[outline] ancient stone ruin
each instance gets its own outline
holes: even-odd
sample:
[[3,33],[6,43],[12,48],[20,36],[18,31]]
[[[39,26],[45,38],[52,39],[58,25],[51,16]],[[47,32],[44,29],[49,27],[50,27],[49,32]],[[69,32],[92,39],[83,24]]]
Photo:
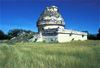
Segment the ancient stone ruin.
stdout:
[[47,7],[40,16],[37,22],[38,31],[38,35],[35,35],[34,38],[31,39],[31,41],[35,41],[33,40],[37,39],[37,42],[41,42],[45,40],[47,42],[67,42],[73,40],[87,40],[87,34],[89,33],[86,32],[76,31],[63,28],[65,27],[65,23],[60,13],[59,12],[58,8],[55,6],[49,6],[51,7]]

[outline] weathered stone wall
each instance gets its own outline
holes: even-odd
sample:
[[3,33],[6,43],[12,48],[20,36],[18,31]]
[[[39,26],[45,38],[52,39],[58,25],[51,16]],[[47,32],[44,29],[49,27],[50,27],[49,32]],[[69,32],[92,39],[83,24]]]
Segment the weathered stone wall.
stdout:
[[72,35],[68,34],[58,34],[58,42],[66,42],[76,40],[87,40],[87,36],[80,35],[70,34]]
[[48,42],[57,42],[55,41],[62,42],[67,42],[73,40],[87,40],[87,37],[88,33],[86,32],[77,31],[73,30],[65,29],[64,26],[65,28],[65,23],[60,13],[59,12],[58,8],[55,6],[49,6],[51,7],[47,7],[45,10],[44,12],[43,10],[43,12],[39,18],[37,22],[37,24],[39,35],[37,42],[40,41],[46,40]]
[[82,35],[78,34],[80,35],[75,34],[71,34],[61,33],[50,33],[52,34],[48,33],[40,34],[42,33],[38,34],[35,38],[35,35],[33,39],[30,40],[33,41],[37,38],[37,42],[42,42],[44,40],[47,42],[67,42],[77,40],[87,40],[87,35]]
[[72,30],[60,28],[58,29],[58,33],[60,33],[71,34],[82,35],[86,35],[86,37],[88,33],[86,32],[84,32]]
[[[42,32],[42,36],[43,40],[46,40],[48,42],[57,41],[60,42],[66,42],[74,40],[87,40],[87,33],[85,32],[78,31],[70,30],[62,28],[56,28],[52,29],[45,29],[40,32]],[[51,40],[52,40],[53,41],[51,41]]]
[[45,40],[47,42],[57,42],[58,40],[58,35],[56,34],[43,34],[42,37],[43,35],[43,40]]

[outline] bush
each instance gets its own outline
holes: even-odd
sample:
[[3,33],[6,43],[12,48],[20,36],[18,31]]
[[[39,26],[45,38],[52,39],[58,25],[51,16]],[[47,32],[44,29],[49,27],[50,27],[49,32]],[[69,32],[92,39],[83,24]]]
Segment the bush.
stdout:
[[46,43],[46,40],[41,41],[44,43]]
[[54,41],[51,37],[51,42],[53,42]]
[[38,41],[37,40],[37,38],[36,38],[34,42]]
[[89,34],[88,37],[88,39],[92,40],[96,40],[96,35],[94,34]]
[[80,39],[77,41],[82,41]]
[[33,34],[30,34],[28,37],[28,39],[30,39],[34,37]]

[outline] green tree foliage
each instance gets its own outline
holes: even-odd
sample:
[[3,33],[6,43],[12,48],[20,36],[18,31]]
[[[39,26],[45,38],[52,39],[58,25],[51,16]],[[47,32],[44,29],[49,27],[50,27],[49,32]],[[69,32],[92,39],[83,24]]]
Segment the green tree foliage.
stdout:
[[2,30],[0,30],[0,40],[4,39],[4,34]]
[[32,33],[29,37],[30,38],[34,37],[33,36],[32,34],[37,34],[37,32],[33,32],[29,30],[17,29],[12,29],[14,30],[9,30],[7,35],[5,34],[4,33],[1,29],[0,32],[0,40],[9,39],[14,38],[12,37],[17,37],[18,35],[18,33],[26,32],[24,33],[28,34]]
[[15,29],[13,30],[9,30],[8,34],[9,38],[16,37],[18,36],[18,33],[23,33],[21,32],[29,33],[33,31],[27,30],[19,29]]
[[100,40],[100,27],[98,31],[99,33],[97,35],[97,40]]
[[94,34],[89,34],[88,37],[88,39],[92,40],[96,40],[96,35]]
[[98,31],[99,33],[97,34],[88,34],[88,39],[93,40],[100,40],[100,31],[100,27]]
[[13,29],[15,30],[9,30],[8,35],[10,38],[15,37],[17,37],[17,34],[22,30],[18,29]]
[[1,29],[0,31],[0,40],[3,40],[8,39],[8,35],[4,34],[4,33]]

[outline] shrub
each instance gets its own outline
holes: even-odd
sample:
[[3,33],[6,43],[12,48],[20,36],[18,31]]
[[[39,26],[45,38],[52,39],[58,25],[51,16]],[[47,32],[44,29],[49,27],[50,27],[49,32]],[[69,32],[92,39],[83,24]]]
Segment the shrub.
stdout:
[[30,34],[28,37],[28,39],[30,39],[34,37],[33,34]]
[[51,37],[51,42],[53,42],[54,41]]
[[37,40],[37,38],[36,38],[34,42],[38,41]]
[[41,41],[44,43],[46,43],[46,40]]
[[82,41],[80,39],[77,41]]
[[54,41],[57,43],[59,43],[59,41],[57,40]]

